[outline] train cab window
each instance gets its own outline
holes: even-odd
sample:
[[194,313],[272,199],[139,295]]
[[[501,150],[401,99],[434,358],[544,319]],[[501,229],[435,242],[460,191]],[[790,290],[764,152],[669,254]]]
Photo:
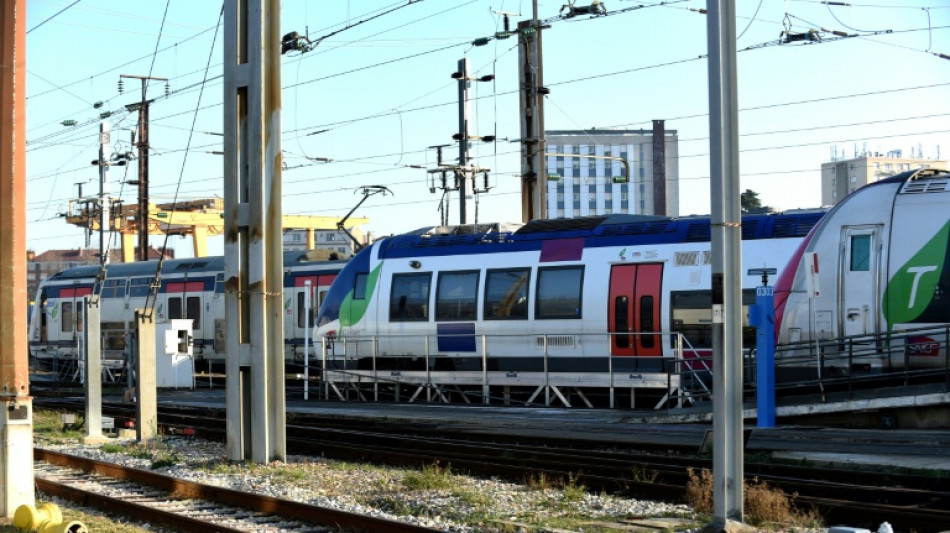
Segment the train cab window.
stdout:
[[537,319],[577,319],[582,318],[582,290],[584,270],[583,266],[570,266],[566,267],[538,268],[537,297],[535,315]]
[[130,280],[129,295],[131,297],[144,297],[148,296],[150,286],[151,278],[144,277],[142,278],[133,278]]
[[435,316],[436,320],[475,320],[477,315],[477,291],[479,273],[475,271],[468,271],[464,272],[444,272],[439,274],[436,295],[436,311]]
[[101,298],[124,298],[126,294],[127,279],[121,278],[123,279],[106,279],[101,290]]
[[73,306],[73,302],[62,302],[61,323],[61,330],[64,332],[71,332],[74,324]]
[[431,281],[431,273],[413,273],[411,274],[394,274],[390,298],[390,320],[394,322],[409,321],[427,321],[429,317],[429,289]]
[[224,273],[217,273],[215,279],[215,294],[222,294],[225,292],[224,281]]
[[851,235],[851,242],[850,271],[870,271],[871,234],[865,235]]
[[506,320],[519,319],[526,320],[528,316],[528,290],[530,275],[530,268],[518,268],[514,269],[494,270],[487,271],[486,276],[484,311],[484,320]]
[[368,277],[368,273],[358,273],[355,277],[354,285],[353,298],[356,299],[362,300],[366,298],[366,289]]

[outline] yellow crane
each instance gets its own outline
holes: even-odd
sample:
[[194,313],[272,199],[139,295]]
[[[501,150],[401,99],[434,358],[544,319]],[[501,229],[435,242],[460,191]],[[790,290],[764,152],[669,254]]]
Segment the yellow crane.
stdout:
[[[149,204],[148,222],[150,235],[192,236],[193,240],[193,250],[195,258],[207,256],[207,237],[221,235],[224,229],[223,210],[223,200],[219,198],[210,198],[162,204]],[[112,209],[112,230],[121,234],[123,262],[131,262],[134,258],[134,240],[138,232],[138,205],[124,205],[116,203]],[[283,230],[306,230],[308,249],[315,249],[314,230],[338,230],[339,217],[306,215],[283,215]],[[65,218],[68,223],[85,228],[89,231],[100,231],[98,198],[71,199]],[[363,217],[345,219],[344,227],[350,228],[368,223],[370,219]]]

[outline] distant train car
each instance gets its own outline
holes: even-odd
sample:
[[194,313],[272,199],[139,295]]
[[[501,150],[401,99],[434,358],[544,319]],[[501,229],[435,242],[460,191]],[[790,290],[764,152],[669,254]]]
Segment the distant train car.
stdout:
[[[622,370],[660,372],[673,354],[674,333],[682,333],[692,356],[708,356],[711,345],[710,219],[706,217],[675,218],[613,215],[567,219],[541,220],[518,226],[487,225],[431,228],[380,240],[363,250],[344,267],[331,288],[319,312],[316,338],[329,340],[331,355],[357,361],[357,367],[420,369],[420,363],[443,370],[476,370],[484,363],[488,370],[539,370],[571,372]],[[782,268],[825,210],[813,210],[778,214],[749,215],[742,217],[743,266]],[[754,302],[754,287],[762,282],[760,276],[743,276],[744,305]],[[755,338],[751,328],[744,328],[749,341]]]
[[[164,261],[160,286],[153,300],[156,320],[187,318],[193,321],[194,351],[197,359],[207,361],[222,370],[225,352],[224,258],[219,256]],[[29,326],[30,355],[37,361],[75,359],[79,351],[79,340],[83,328],[81,306],[83,297],[93,293],[99,266],[81,266],[68,269],[47,278],[39,285]],[[108,362],[126,361],[129,333],[134,330],[134,309],[145,307],[147,294],[155,280],[157,261],[109,264],[99,290],[103,355]],[[313,254],[305,252],[284,252],[285,345],[287,361],[302,361],[305,336],[312,330],[316,310],[345,261],[313,261]],[[310,310],[305,309],[307,281],[312,293]]]
[[[776,332],[779,345],[821,343],[830,369],[836,373],[904,368],[941,368],[946,365],[947,330],[936,326],[950,324],[950,174],[945,170],[922,169],[900,174],[860,188],[837,204],[823,219],[806,239],[776,283]],[[856,344],[872,356],[851,360],[833,357],[853,349]],[[897,341],[897,334],[911,330],[920,331]]]

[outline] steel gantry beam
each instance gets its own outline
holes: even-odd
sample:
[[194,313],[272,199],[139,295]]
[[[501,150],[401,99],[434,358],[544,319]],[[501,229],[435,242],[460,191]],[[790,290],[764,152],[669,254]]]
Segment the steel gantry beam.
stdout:
[[[194,258],[207,256],[207,237],[224,235],[224,216],[223,201],[219,198],[209,198],[165,204],[149,204],[148,231],[150,235],[192,236]],[[123,262],[133,261],[134,237],[139,234],[138,206],[121,206],[112,222],[112,229],[122,236]],[[307,249],[316,248],[313,234],[314,230],[338,230],[339,217],[316,215],[282,215],[282,230],[307,230]],[[65,217],[67,223],[98,232],[102,226],[99,199],[72,199]],[[346,220],[343,226],[350,228],[368,223],[370,219],[363,217],[354,217]]]

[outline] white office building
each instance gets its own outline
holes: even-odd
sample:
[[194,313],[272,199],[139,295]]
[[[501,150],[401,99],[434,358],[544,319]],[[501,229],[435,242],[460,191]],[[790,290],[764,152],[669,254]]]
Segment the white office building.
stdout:
[[838,155],[836,149],[831,161],[821,164],[821,191],[822,205],[829,206],[834,205],[859,188],[902,172],[924,168],[948,168],[946,159],[928,159],[919,154],[912,157],[904,157],[902,150],[893,150],[886,153],[865,151],[857,152],[851,160]]
[[[546,202],[548,218],[572,218],[613,213],[678,216],[678,139],[676,130],[664,130],[663,121],[654,121],[654,130],[557,130],[545,132],[547,185]],[[625,178],[628,167],[630,174],[629,183]]]

